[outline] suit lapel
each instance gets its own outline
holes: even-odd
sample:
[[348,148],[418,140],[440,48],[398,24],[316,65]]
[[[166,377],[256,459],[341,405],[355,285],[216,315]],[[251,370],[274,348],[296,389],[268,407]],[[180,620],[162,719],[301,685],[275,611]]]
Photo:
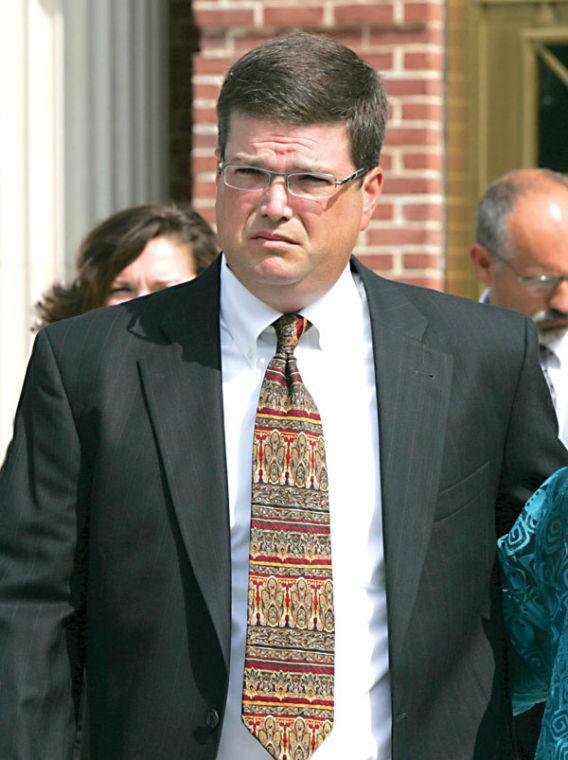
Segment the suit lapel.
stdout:
[[386,281],[378,280],[357,263],[367,291],[371,316],[378,401],[384,546],[391,660],[391,669],[396,670],[397,659],[401,652],[417,593],[432,527],[442,461],[452,370],[452,357],[444,352],[430,348],[423,342],[428,321],[399,288]]
[[[142,379],[180,530],[191,564],[209,610],[227,663],[230,649],[230,542],[223,416],[219,325],[219,266],[213,266],[197,280],[179,289],[179,300],[170,307],[160,326],[171,343],[140,361]],[[370,306],[378,397],[383,525],[391,665],[394,671],[401,652],[417,592],[432,527],[442,459],[452,371],[452,357],[423,343],[428,321],[397,286],[375,277],[354,259],[354,265],[363,280]]]
[[179,289],[179,295],[161,322],[161,329],[170,342],[140,361],[141,376],[180,531],[194,573],[208,608],[228,667],[230,644],[230,590],[231,586],[229,521],[223,416],[219,323],[219,266],[214,266],[197,280]]

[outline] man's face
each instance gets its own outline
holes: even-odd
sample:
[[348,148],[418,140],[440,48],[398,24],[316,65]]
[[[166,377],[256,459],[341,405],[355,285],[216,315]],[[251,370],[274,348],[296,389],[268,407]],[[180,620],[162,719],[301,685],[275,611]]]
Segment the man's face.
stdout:
[[[249,291],[279,311],[296,311],[312,303],[334,284],[347,264],[359,232],[366,228],[380,194],[383,172],[375,167],[365,177],[361,185],[356,181],[338,188],[330,198],[315,200],[296,197],[288,192],[283,177],[274,178],[270,187],[263,190],[245,191],[225,186],[222,176],[218,175],[216,209],[219,238],[230,269]],[[352,174],[358,168],[352,163],[347,126],[341,122],[302,126],[270,121],[233,113],[224,160],[279,172],[304,171],[330,173],[340,180]]]
[[515,309],[533,317],[540,312],[553,310],[568,316],[568,282],[564,281],[555,290],[543,291],[529,287],[519,281],[516,274],[524,277],[544,275],[568,275],[568,190],[556,188],[538,195],[523,195],[516,203],[511,214],[507,230],[513,254],[504,264],[481,246],[473,246],[472,255],[480,280],[491,289],[490,299],[491,303]]

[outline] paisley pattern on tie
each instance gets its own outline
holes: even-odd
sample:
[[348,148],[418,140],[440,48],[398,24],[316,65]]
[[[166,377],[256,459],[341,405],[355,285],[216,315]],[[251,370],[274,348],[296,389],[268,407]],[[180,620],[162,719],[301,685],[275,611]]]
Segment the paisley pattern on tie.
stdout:
[[299,374],[293,351],[309,324],[304,318],[289,313],[276,321],[277,351],[267,368],[261,389],[254,432],[252,501],[249,570],[247,634],[242,708],[244,724],[273,757],[279,760],[306,760],[333,729],[334,622],[328,487],[324,442],[319,413]]

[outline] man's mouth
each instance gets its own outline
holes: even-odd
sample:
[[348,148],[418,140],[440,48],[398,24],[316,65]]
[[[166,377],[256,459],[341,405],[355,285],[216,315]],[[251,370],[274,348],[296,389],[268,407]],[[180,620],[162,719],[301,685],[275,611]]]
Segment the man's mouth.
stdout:
[[538,312],[532,315],[532,318],[541,332],[545,332],[551,330],[561,329],[568,326],[568,313],[561,312],[554,309],[546,309]]
[[296,241],[289,237],[278,233],[266,232],[260,232],[251,236],[252,239],[259,240],[266,240],[267,242],[282,243],[293,245],[297,245]]

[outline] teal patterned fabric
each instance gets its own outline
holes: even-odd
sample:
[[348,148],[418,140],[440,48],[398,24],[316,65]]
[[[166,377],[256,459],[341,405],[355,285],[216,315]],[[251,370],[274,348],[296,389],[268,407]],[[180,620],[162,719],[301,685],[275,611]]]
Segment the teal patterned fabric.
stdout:
[[568,466],[551,476],[526,504],[511,531],[498,541],[498,551],[503,573],[505,621],[516,653],[512,668],[513,709],[516,714],[525,711],[538,702],[547,701],[535,760],[568,760]]

